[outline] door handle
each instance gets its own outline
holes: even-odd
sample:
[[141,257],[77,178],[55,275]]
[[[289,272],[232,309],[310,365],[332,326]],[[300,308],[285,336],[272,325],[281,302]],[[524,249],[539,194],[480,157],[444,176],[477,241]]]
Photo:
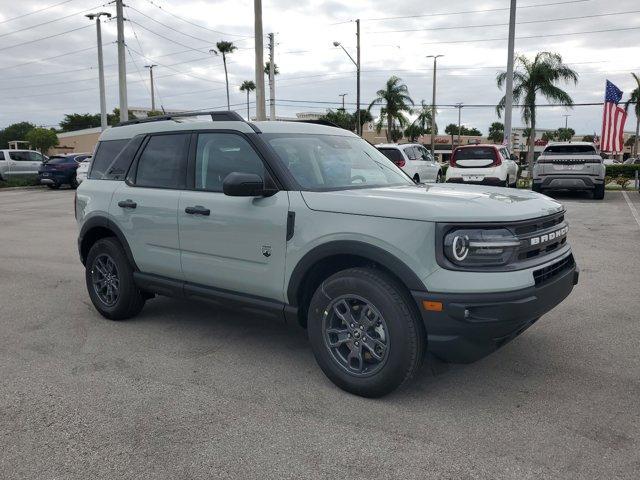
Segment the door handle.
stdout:
[[210,209],[208,209],[202,206],[196,205],[197,206],[190,207],[186,207],[185,209],[185,213],[195,215],[200,215],[209,216],[210,214]]
[[129,199],[121,201],[119,201],[118,204],[119,207],[124,208],[130,209],[134,209],[137,207],[137,203]]

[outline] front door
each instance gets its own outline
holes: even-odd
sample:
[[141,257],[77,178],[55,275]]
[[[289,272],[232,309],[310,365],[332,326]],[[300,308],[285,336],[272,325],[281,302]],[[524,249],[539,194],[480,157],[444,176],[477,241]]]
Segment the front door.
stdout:
[[133,166],[129,178],[114,193],[109,210],[110,216],[126,237],[140,272],[159,275],[176,279],[182,279],[178,236],[177,213],[181,190],[185,187],[187,158],[190,134],[157,134],[149,137]]
[[239,134],[222,132],[197,134],[196,140],[195,158],[189,172],[191,189],[182,192],[179,200],[178,218],[182,268],[185,281],[231,291],[284,301],[283,291],[287,217],[289,206],[288,192],[281,191],[270,197],[227,197],[222,191],[222,181],[230,172],[255,173],[264,178],[268,173],[261,158],[246,138]]

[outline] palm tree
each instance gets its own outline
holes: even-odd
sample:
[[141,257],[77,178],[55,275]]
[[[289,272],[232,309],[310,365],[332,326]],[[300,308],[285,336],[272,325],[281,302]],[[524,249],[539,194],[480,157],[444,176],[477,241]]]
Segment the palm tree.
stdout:
[[241,85],[239,89],[240,89],[240,91],[246,92],[247,98],[247,121],[250,121],[250,117],[249,100],[250,92],[254,91],[256,88],[256,86],[254,82],[250,80],[245,80]]
[[437,124],[433,125],[433,119],[432,114],[433,110],[431,105],[427,105],[424,100],[421,100],[420,108],[417,112],[418,114],[417,118],[414,120],[413,124],[417,125],[425,132],[431,132],[432,126],[434,126],[436,135],[438,131]]
[[210,49],[210,53],[217,55],[222,54],[225,76],[226,88],[227,104],[228,110],[230,110],[229,89],[228,75],[227,68],[226,59],[226,55],[233,53],[237,48],[232,42],[224,41],[220,41],[216,43],[217,49]]
[[382,104],[377,130],[379,132],[385,119],[387,126],[386,138],[387,136],[387,141],[392,142],[392,132],[395,121],[399,123],[400,127],[403,127],[409,122],[404,113],[411,113],[411,108],[414,104],[413,100],[410,98],[407,86],[403,84],[401,79],[395,76],[391,76],[387,81],[384,89],[378,90],[375,98],[368,107],[368,112],[376,104]]
[[[264,70],[265,75],[269,76],[270,64],[270,62],[266,60]],[[279,74],[279,71],[278,66],[275,62],[274,64],[274,76]]]
[[[578,74],[564,63],[560,54],[548,52],[538,52],[532,61],[524,55],[518,56],[516,60],[516,68],[513,75],[513,99],[516,104],[522,102],[522,117],[525,123],[530,126],[528,160],[530,173],[532,171],[534,155],[536,115],[536,99],[538,92],[547,99],[569,107],[573,106],[573,100],[567,93],[555,84],[559,81],[571,81],[577,85]],[[497,84],[500,89],[506,81],[507,72],[502,72],[497,75]],[[500,117],[505,105],[504,96],[495,109]]]
[[625,110],[626,112],[631,104],[635,103],[634,110],[636,117],[636,125],[634,141],[633,154],[634,157],[638,155],[638,141],[640,126],[640,77],[634,73],[630,73],[633,77],[637,84],[637,87],[631,92],[630,97],[625,103]]

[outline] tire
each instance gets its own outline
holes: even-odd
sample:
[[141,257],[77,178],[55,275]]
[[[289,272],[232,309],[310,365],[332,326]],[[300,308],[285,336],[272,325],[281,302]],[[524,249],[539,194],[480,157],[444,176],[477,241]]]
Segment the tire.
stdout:
[[[103,317],[113,320],[122,320],[130,318],[138,314],[144,306],[145,298],[142,292],[136,287],[133,277],[133,269],[119,241],[112,237],[108,237],[97,241],[91,248],[87,256],[85,275],[87,290],[94,306]],[[101,289],[94,283],[101,278],[105,278],[104,271],[111,275],[110,280],[112,296],[107,295],[108,290]],[[113,294],[116,286],[117,286],[117,294]],[[106,285],[103,281],[98,285]]]
[[[347,392],[366,397],[380,397],[393,391],[413,376],[423,360],[426,336],[423,325],[408,293],[399,283],[387,274],[371,268],[352,268],[336,273],[328,278],[318,287],[311,300],[308,312],[308,336],[317,362],[327,377],[336,385]],[[354,319],[355,328],[344,322],[344,318]],[[360,353],[359,358],[348,359],[355,351]],[[357,315],[368,311],[369,317]],[[350,315],[344,315],[350,305]],[[378,360],[374,356],[373,351],[377,352]],[[333,349],[329,342],[334,342]]]
[[69,184],[72,189],[77,189],[79,185],[79,183],[77,180],[77,176],[75,175],[74,174],[70,181],[70,184]]
[[605,187],[604,183],[600,185],[596,185],[593,191],[593,198],[597,200],[601,200],[604,199],[605,191]]
[[540,185],[538,185],[534,183],[532,183],[532,191],[539,193],[542,193],[542,189],[541,189]]
[[420,184],[420,178],[418,174],[415,174],[413,178],[413,180],[416,184]]
[[436,183],[444,183],[444,179],[441,171],[438,171],[436,178]]
[[52,190],[56,190],[60,188],[60,184],[56,183],[52,183],[54,184],[47,184],[47,187]]

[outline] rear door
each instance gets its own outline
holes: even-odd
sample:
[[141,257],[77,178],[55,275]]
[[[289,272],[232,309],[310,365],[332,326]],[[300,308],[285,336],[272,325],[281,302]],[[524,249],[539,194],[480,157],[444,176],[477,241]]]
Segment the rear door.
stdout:
[[194,143],[189,170],[189,189],[182,192],[179,203],[178,219],[182,269],[187,282],[284,301],[283,292],[287,220],[289,205],[288,193],[282,190],[270,197],[231,197],[222,193],[222,185],[226,176],[233,172],[258,174],[264,179],[269,174],[265,162],[246,137],[237,133],[223,132],[203,132],[193,136]]
[[146,139],[136,157],[125,182],[120,182],[120,186],[114,193],[109,211],[110,217],[125,235],[139,269],[144,273],[154,274],[175,279],[182,279],[178,235],[177,214],[180,192],[185,188],[187,160],[190,134],[180,133],[151,135]]

